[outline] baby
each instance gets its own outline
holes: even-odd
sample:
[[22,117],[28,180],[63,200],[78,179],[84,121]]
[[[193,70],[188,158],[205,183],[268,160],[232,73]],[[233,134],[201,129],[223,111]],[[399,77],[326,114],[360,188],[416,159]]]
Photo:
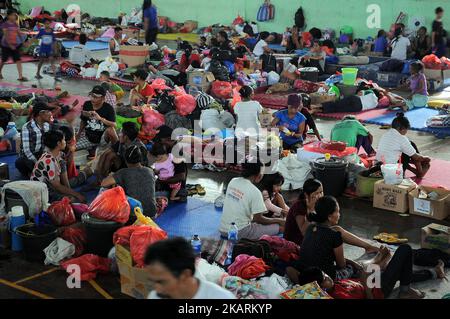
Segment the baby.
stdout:
[[[152,149],[151,154],[156,157],[156,161],[153,166],[154,171],[160,180],[170,180],[174,176],[175,170],[174,163],[174,159],[173,154],[169,153],[165,145],[161,144],[154,144]],[[179,200],[179,196],[178,198],[177,195],[181,187],[181,183],[180,182],[176,183],[170,184],[169,185],[171,189],[170,198],[171,201],[175,201]]]

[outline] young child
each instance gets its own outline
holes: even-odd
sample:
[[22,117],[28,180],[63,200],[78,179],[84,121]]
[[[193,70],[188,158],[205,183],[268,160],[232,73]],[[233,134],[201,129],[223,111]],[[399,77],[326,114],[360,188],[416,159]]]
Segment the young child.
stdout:
[[319,41],[314,39],[313,46],[307,56],[302,57],[300,64],[301,65],[305,67],[315,67],[319,69],[319,74],[323,74],[325,69],[325,64],[326,54],[322,49]]
[[[157,175],[159,179],[164,180],[168,180],[174,176],[174,159],[173,154],[169,153],[165,145],[157,143],[153,145],[151,152],[152,155],[156,157],[156,161],[153,166],[155,174]],[[181,187],[181,183],[180,182],[173,184],[169,184],[171,189],[170,198],[171,201],[176,201],[180,198],[176,196]]]
[[111,82],[110,73],[107,71],[103,71],[100,75],[100,81],[103,83],[107,83],[110,85],[110,89],[112,93],[116,96],[116,101],[118,102],[122,99],[125,94],[125,93],[122,87],[112,81]]
[[386,53],[388,45],[388,42],[386,32],[383,30],[379,30],[377,37],[374,43],[374,48],[373,52],[380,56],[382,56]]
[[204,36],[200,37],[200,38],[199,42],[197,46],[199,52],[201,52],[208,49],[207,40],[208,39]]
[[268,217],[286,217],[288,213],[290,208],[286,204],[284,199],[281,193],[281,188],[284,183],[284,178],[279,172],[274,174],[269,174],[265,175],[261,182],[261,188],[264,200],[265,205],[268,211]]
[[3,32],[3,36],[1,41],[2,53],[1,61],[0,66],[0,80],[3,80],[2,71],[3,67],[10,57],[11,57],[16,64],[19,76],[18,81],[23,82],[29,81],[23,76],[22,69],[21,57],[19,49],[23,42],[23,41],[17,21],[18,16],[15,10],[11,9],[7,11],[7,20],[1,26]]
[[49,61],[51,65],[51,68],[56,82],[61,80],[56,76],[56,68],[54,62],[54,55],[56,51],[55,44],[56,46],[56,38],[52,28],[50,19],[44,19],[44,28],[40,29],[40,30],[36,38],[41,40],[39,52],[39,62],[37,70],[36,79],[42,79],[41,73],[41,69],[44,63]]
[[155,93],[153,89],[150,84],[146,81],[149,73],[144,70],[140,69],[133,73],[135,83],[137,83],[137,86],[131,90],[130,95],[130,106],[135,109],[140,110],[139,105],[147,103],[149,99],[153,97]]
[[406,111],[416,107],[423,107],[427,106],[428,102],[428,97],[427,82],[426,77],[424,73],[424,66],[421,61],[417,61],[411,64],[410,69],[411,76],[409,80],[409,84],[411,91],[411,95],[407,98],[406,103],[406,107],[402,107]]

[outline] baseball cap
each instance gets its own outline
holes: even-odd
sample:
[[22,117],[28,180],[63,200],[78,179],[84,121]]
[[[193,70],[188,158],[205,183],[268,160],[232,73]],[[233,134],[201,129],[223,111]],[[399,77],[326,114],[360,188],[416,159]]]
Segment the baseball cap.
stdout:
[[92,95],[98,97],[102,97],[106,96],[106,90],[100,85],[96,85],[98,86],[94,86],[94,87],[90,93],[90,95]]
[[171,138],[173,133],[173,129],[166,125],[163,125],[157,129],[158,131],[158,132],[155,137],[155,141],[158,141],[164,138]]

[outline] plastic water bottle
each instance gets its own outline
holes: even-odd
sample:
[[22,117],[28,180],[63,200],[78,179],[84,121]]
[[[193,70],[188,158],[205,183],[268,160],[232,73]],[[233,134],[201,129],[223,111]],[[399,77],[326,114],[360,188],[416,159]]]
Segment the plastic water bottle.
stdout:
[[231,225],[230,229],[228,232],[228,237],[229,245],[227,253],[227,260],[230,264],[231,263],[232,257],[233,248],[236,243],[237,243],[238,239],[238,229],[235,223],[233,222]]
[[198,235],[194,235],[191,241],[191,244],[194,251],[194,253],[196,257],[200,257],[201,255],[202,245],[201,240]]

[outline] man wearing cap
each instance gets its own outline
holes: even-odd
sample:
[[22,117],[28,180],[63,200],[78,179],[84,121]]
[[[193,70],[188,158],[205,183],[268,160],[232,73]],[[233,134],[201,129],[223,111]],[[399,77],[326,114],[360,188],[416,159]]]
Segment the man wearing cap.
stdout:
[[131,90],[130,95],[130,104],[132,107],[137,106],[141,103],[147,104],[149,98],[153,97],[155,93],[151,85],[147,82],[148,72],[142,69],[138,69],[137,71],[132,74],[134,80],[137,85],[134,89]]
[[297,94],[292,94],[288,96],[288,110],[282,110],[274,114],[274,119],[272,123],[272,127],[277,127],[280,131],[280,136],[283,141],[283,148],[286,149],[295,150],[302,145],[303,141],[303,133],[305,129],[306,119],[304,115],[299,111],[302,106],[302,97]]
[[31,121],[27,122],[22,128],[20,153],[18,158],[15,163],[17,170],[25,177],[29,178],[36,162],[44,152],[43,134],[48,131],[53,120],[51,110],[46,103],[36,103],[33,107]]
[[113,144],[119,140],[115,130],[116,122],[116,117],[114,109],[111,105],[105,102],[106,90],[101,86],[95,86],[90,93],[91,100],[86,102],[83,106],[81,117],[80,129],[77,135],[77,150],[88,149],[92,149],[104,142],[109,142]]
[[[162,195],[162,192],[167,193],[171,192],[170,184],[181,183],[181,188],[177,195],[182,202],[186,201],[187,195],[186,185],[187,175],[188,170],[185,161],[177,161],[177,164],[174,163],[174,177],[164,180],[158,179],[155,185],[156,191]],[[164,125],[158,128],[158,132],[154,139],[155,143],[159,143],[163,144],[167,147],[169,151],[173,150],[178,141],[174,139],[176,137],[172,137],[173,131],[169,126]],[[174,154],[175,157],[177,154]]]

